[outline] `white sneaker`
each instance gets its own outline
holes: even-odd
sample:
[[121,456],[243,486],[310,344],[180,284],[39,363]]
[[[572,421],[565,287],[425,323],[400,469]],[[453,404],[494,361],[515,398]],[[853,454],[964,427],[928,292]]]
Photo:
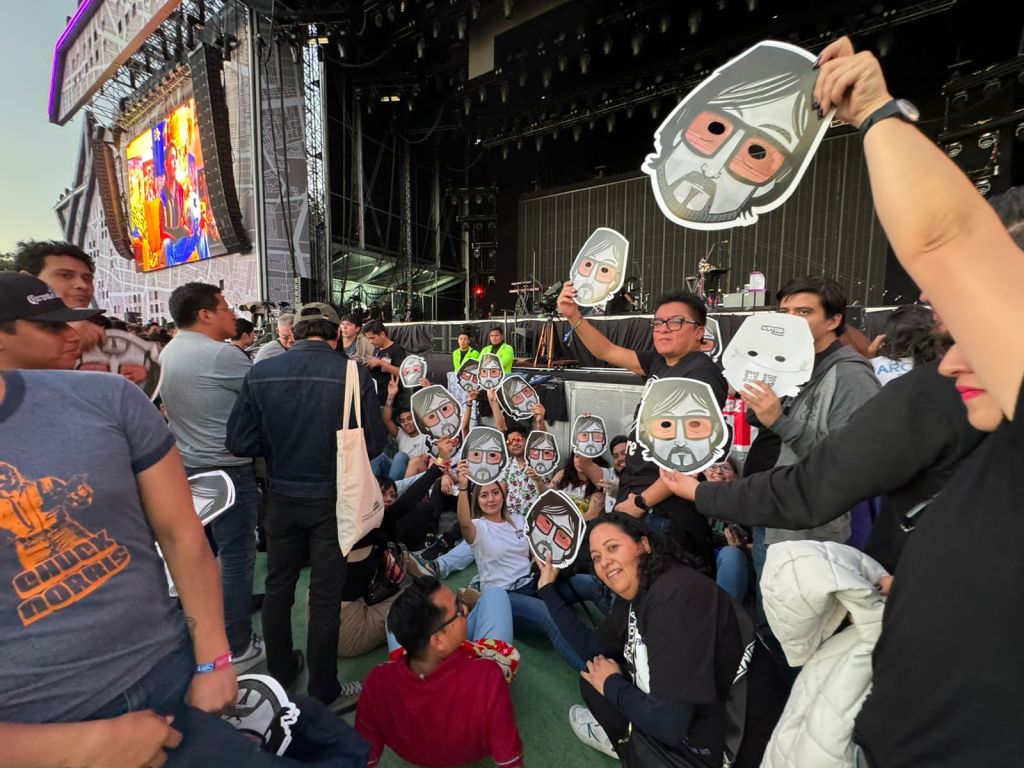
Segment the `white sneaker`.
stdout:
[[580,705],[573,705],[570,709],[569,714],[570,726],[577,737],[585,744],[617,760],[619,759],[605,731],[587,707]]
[[233,657],[232,662],[237,674],[241,674],[262,662],[266,659],[266,650],[262,639],[258,634],[253,634],[248,647],[243,653],[237,656]]
[[341,683],[339,695],[329,706],[330,710],[337,715],[342,715],[355,709],[362,691],[362,681],[348,681]]

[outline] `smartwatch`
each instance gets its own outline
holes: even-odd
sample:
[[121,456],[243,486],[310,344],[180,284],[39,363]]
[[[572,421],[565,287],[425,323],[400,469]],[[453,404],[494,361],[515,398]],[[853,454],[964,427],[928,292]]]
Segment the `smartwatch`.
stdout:
[[882,120],[893,117],[901,119],[908,123],[915,124],[919,121],[920,113],[917,107],[907,99],[892,99],[867,117],[861,124],[859,130],[863,137],[872,126]]

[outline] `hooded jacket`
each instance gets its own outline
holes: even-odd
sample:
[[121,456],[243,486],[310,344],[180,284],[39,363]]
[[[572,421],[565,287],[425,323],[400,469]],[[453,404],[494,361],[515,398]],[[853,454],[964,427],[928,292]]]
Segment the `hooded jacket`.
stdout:
[[[819,357],[810,379],[789,403],[783,414],[769,429],[783,440],[775,466],[787,466],[795,463],[811,452],[814,447],[831,432],[843,427],[855,412],[882,389],[869,362],[851,347],[839,347]],[[768,546],[777,542],[809,539],[845,543],[850,535],[850,513],[844,513],[837,518],[820,526],[802,530],[766,529],[765,539]]]
[[[761,584],[766,614],[791,666],[802,667],[769,743],[761,768],[853,768],[853,724],[871,686],[873,649],[881,632],[885,599],[874,586],[887,572],[875,561],[851,547],[830,542],[798,541],[782,543],[769,548]],[[833,634],[849,614],[852,623],[840,632]]]

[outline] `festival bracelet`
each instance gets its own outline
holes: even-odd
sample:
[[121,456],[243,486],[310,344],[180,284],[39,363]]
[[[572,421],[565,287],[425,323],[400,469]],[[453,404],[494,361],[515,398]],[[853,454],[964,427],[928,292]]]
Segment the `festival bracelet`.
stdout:
[[196,665],[195,674],[206,674],[221,669],[230,665],[233,658],[230,651],[219,656],[214,661]]
[[578,328],[581,323],[587,318],[581,317],[575,322],[577,323],[572,324],[571,329],[574,331]]

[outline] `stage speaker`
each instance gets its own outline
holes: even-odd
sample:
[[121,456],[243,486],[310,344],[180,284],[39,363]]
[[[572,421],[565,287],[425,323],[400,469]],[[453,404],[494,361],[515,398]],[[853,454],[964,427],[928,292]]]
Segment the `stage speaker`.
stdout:
[[130,261],[135,259],[129,234],[129,228],[119,188],[113,149],[105,140],[106,129],[96,124],[91,112],[87,117],[89,124],[89,138],[92,154],[93,170],[102,207],[104,222],[111,241],[117,253],[123,258]]
[[228,112],[222,79],[223,59],[219,48],[204,44],[189,56],[196,110],[196,116],[204,158],[207,189],[212,210],[222,242],[228,253],[249,252],[251,247],[241,215],[233,171]]

